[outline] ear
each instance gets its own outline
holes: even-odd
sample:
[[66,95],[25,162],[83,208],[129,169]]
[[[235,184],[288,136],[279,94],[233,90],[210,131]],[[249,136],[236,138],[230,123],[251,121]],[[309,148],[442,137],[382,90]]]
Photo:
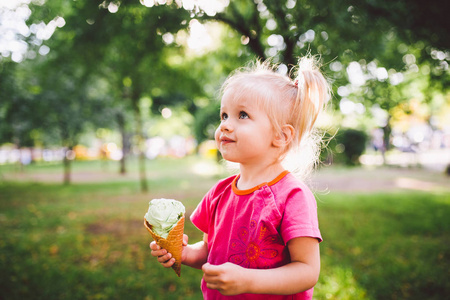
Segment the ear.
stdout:
[[288,146],[294,137],[295,133],[295,130],[292,125],[286,124],[281,127],[281,133],[276,135],[275,139],[274,137],[273,145],[276,147],[282,148]]

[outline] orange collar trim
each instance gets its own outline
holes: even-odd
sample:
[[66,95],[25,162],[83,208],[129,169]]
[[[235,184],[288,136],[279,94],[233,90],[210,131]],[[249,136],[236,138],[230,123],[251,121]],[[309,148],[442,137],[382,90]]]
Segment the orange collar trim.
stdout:
[[276,178],[269,182],[265,182],[254,187],[249,189],[243,190],[239,190],[237,187],[237,182],[240,176],[241,175],[236,176],[233,181],[232,184],[232,188],[233,192],[237,195],[247,195],[252,193],[257,190],[266,185],[271,186],[277,183],[289,173],[289,171],[285,170],[276,177]]

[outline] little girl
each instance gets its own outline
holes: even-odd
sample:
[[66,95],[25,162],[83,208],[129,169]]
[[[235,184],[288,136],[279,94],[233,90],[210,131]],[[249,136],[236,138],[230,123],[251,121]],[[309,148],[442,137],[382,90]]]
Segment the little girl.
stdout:
[[[315,120],[329,97],[329,85],[310,57],[300,59],[298,74],[293,82],[288,76],[279,74],[267,63],[257,63],[253,67],[239,70],[230,76],[223,85],[220,114],[221,122],[215,134],[216,145],[225,159],[239,164],[240,174],[220,181],[207,193],[190,217],[194,225],[204,233],[204,240],[189,246],[185,235],[182,257],[182,264],[203,270],[201,289],[205,299],[227,299],[231,296],[236,299],[311,299],[320,271],[319,244],[322,240],[318,225],[316,201],[309,188],[282,166],[287,154],[302,148],[311,137]],[[153,242],[150,245],[152,255],[165,267],[171,267],[174,261],[170,253]]]

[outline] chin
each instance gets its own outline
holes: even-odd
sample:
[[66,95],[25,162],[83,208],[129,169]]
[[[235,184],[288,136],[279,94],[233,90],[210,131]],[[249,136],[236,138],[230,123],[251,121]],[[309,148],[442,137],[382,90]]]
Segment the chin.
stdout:
[[239,160],[232,156],[228,155],[225,153],[221,153],[223,158],[224,159],[229,162],[234,163],[239,163]]

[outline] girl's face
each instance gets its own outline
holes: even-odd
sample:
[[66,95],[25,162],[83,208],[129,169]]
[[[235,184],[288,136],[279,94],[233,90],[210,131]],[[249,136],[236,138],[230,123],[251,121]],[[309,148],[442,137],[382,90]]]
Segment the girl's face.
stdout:
[[223,96],[221,103],[221,111],[220,109],[221,123],[215,133],[215,138],[217,146],[222,155],[226,160],[243,164],[259,163],[268,158],[274,149],[273,144],[274,134],[273,127],[266,112],[258,106],[257,102],[250,98],[235,99],[231,90],[227,90]]

